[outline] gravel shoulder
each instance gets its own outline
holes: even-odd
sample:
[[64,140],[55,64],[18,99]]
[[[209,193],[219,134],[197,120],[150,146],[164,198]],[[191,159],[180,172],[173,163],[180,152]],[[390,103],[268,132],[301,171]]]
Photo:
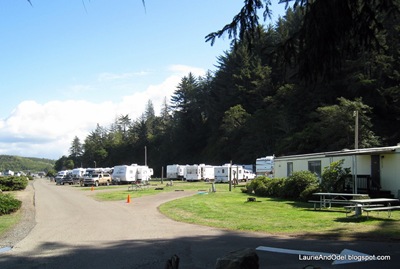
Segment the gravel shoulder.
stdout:
[[35,195],[33,183],[31,180],[28,185],[24,191],[17,192],[16,197],[18,200],[22,201],[22,205],[20,210],[21,218],[19,222],[11,229],[0,237],[0,248],[7,247],[12,247],[27,236],[30,232],[36,225],[35,216]]

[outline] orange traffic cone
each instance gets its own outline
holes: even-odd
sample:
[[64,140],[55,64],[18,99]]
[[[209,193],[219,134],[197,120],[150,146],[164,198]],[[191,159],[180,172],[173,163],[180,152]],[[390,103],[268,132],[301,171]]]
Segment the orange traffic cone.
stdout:
[[130,197],[130,195],[128,193],[127,199],[127,203],[130,203],[131,202]]

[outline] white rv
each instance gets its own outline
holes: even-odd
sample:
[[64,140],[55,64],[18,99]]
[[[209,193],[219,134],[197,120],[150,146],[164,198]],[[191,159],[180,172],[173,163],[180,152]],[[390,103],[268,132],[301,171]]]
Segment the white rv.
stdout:
[[167,165],[167,169],[166,178],[169,179],[182,179],[186,176],[185,175],[186,166],[177,164],[173,164],[175,165]]
[[195,164],[194,165],[190,165],[186,166],[186,175],[185,177],[186,181],[198,181],[203,180],[207,181],[213,179],[214,179],[214,166],[202,164],[199,165]]
[[151,177],[153,174],[153,169],[148,167],[149,166],[137,166],[137,180],[142,181],[148,181]]
[[241,165],[236,165],[224,164],[223,166],[219,166],[214,168],[215,178],[215,182],[219,183],[220,182],[225,183],[235,179],[240,181],[245,180],[244,173],[244,169]]
[[149,166],[140,166],[136,164],[131,164],[133,165],[123,165],[115,166],[113,170],[112,177],[112,181],[117,184],[122,183],[131,183],[139,180],[140,181],[148,181],[151,177],[153,174],[153,169],[148,167]]
[[84,174],[86,171],[86,169],[82,168],[76,168],[74,169],[73,169],[71,174],[73,178],[82,178]]
[[117,184],[122,183],[129,183],[133,182],[137,180],[137,174],[138,166],[137,164],[133,164],[131,165],[121,165],[115,166],[112,175],[112,181]]
[[273,177],[274,171],[274,156],[267,156],[265,157],[257,158],[256,161],[256,175],[259,176],[266,176]]

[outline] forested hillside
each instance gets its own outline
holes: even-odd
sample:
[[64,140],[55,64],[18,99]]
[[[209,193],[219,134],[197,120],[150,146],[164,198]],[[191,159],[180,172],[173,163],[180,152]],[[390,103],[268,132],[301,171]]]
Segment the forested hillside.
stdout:
[[[97,166],[113,166],[118,164],[145,163],[145,152],[148,165],[154,168],[157,174],[161,166],[174,163],[187,164],[198,163],[221,164],[231,160],[235,163],[254,163],[257,157],[269,155],[285,155],[354,148],[355,119],[354,110],[359,112],[359,147],[394,145],[400,142],[400,18],[396,12],[378,9],[379,27],[373,27],[377,45],[373,46],[368,40],[355,40],[351,32],[344,32],[340,37],[340,25],[331,26],[332,36],[325,35],[333,40],[339,39],[343,47],[327,48],[305,46],[305,38],[311,42],[313,33],[307,32],[311,37],[304,37],[304,26],[310,18],[310,11],[299,9],[290,10],[273,25],[259,27],[252,32],[251,39],[237,39],[231,49],[218,58],[216,71],[203,77],[194,77],[191,73],[182,78],[170,100],[166,99],[160,115],[155,115],[154,108],[150,100],[141,117],[132,120],[128,115],[120,115],[111,126],[98,126],[82,142],[77,138],[72,141],[70,155],[57,160],[57,167],[82,165],[90,168],[96,162]],[[317,60],[321,63],[321,70],[310,65]],[[396,9],[400,6],[399,1],[394,1]],[[329,53],[333,57],[325,57]]]
[[0,155],[0,173],[6,170],[10,170],[16,172],[22,171],[25,172],[32,171],[30,172],[48,171],[54,169],[55,160],[36,158],[23,157],[15,156],[4,155]]

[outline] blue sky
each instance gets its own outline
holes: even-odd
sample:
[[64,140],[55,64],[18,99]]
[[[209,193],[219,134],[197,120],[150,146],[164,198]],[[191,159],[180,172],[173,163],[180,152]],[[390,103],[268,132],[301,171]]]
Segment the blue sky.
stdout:
[[[172,0],[146,0],[146,9],[140,0],[54,0],[50,1],[32,0],[32,6],[25,0],[7,0],[0,3],[0,60],[0,90],[1,94],[0,119],[0,154],[57,159],[67,154],[73,138],[77,136],[83,141],[87,134],[95,128],[97,123],[106,127],[119,116],[129,114],[131,119],[139,118],[148,100],[152,100],[157,113],[165,97],[168,101],[182,77],[190,72],[201,76],[208,70],[215,70],[216,58],[229,49],[229,41],[227,37],[217,40],[214,46],[205,42],[205,36],[229,23],[242,6],[243,0],[210,0],[194,1]],[[275,21],[285,8],[281,3],[273,8]]]

